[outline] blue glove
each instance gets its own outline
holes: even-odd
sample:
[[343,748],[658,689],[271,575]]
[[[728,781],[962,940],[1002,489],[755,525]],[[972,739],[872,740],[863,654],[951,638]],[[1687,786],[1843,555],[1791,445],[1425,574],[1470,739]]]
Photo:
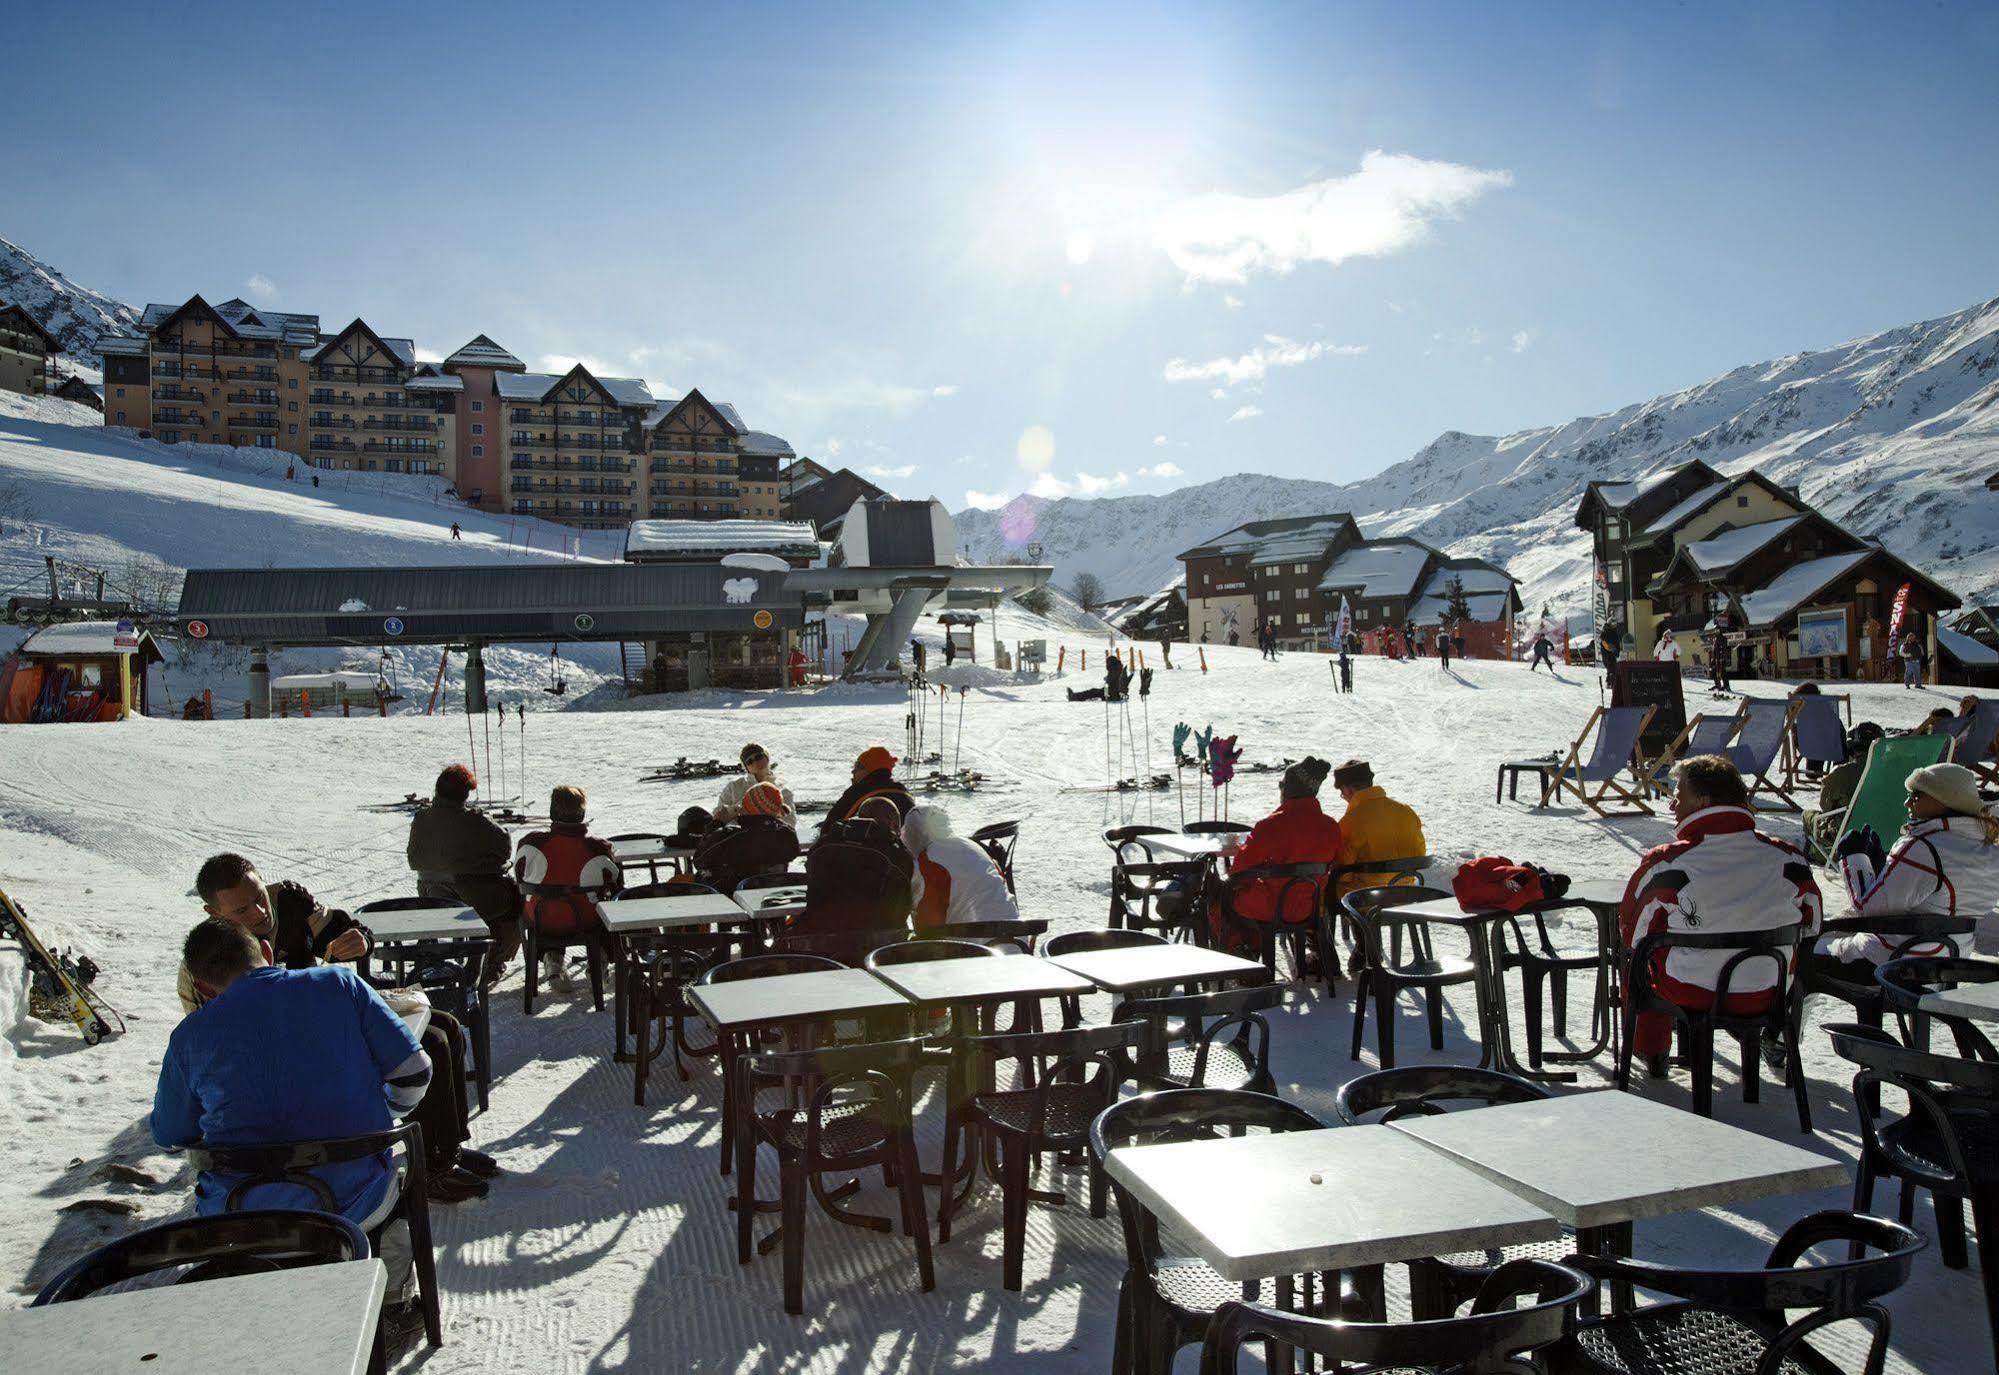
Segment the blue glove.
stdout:
[[1835,857],[1842,861],[1854,855],[1864,855],[1871,861],[1874,871],[1878,873],[1885,863],[1885,854],[1880,837],[1870,825],[1864,825],[1858,829],[1847,833],[1841,837],[1835,848]]

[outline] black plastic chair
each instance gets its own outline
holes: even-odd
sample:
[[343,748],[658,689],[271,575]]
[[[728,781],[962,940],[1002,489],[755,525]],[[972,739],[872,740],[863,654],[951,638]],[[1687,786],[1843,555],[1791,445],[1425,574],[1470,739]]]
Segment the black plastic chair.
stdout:
[[[1766,1030],[1782,1036],[1786,1061],[1786,1081],[1793,1090],[1801,1131],[1811,1134],[1811,1116],[1799,1047],[1800,1001],[1791,971],[1802,928],[1793,924],[1759,931],[1711,932],[1665,931],[1641,938],[1629,959],[1616,1085],[1621,1091],[1629,1088],[1635,1026],[1639,1014],[1651,1011],[1669,1016],[1677,1026],[1681,1049],[1692,1073],[1693,1111],[1711,1118],[1716,1031],[1734,1036],[1740,1051],[1744,1103],[1758,1103],[1760,1096],[1760,1038]],[[1706,1007],[1686,1008],[1658,994],[1653,983],[1654,967],[1672,949],[1732,951],[1718,972],[1712,1002]],[[1739,969],[1754,960],[1769,964],[1774,982],[1763,1012],[1731,1013],[1726,1004]]]
[[[1390,885],[1359,889],[1345,895],[1341,903],[1346,922],[1359,937],[1350,1059],[1359,1060],[1364,1042],[1369,999],[1374,1005],[1380,1067],[1395,1067],[1395,1005],[1404,990],[1420,991],[1425,997],[1430,1047],[1435,1051],[1443,1048],[1442,988],[1475,982],[1480,976],[1476,964],[1469,958],[1436,955],[1426,921],[1398,913],[1401,905],[1453,896],[1444,890],[1413,885]],[[1410,958],[1401,958],[1402,937],[1407,936]]]
[[[1538,1071],[1546,1058],[1571,1062],[1595,1058],[1610,1043],[1614,1014],[1611,1004],[1611,962],[1616,958],[1614,923],[1608,927],[1586,903],[1557,900],[1529,914],[1508,914],[1494,924],[1492,955],[1498,963],[1501,986],[1507,971],[1520,972],[1528,1065]],[[1586,1051],[1544,1054],[1544,1028],[1551,1025],[1557,1037],[1566,1037],[1569,975],[1589,974],[1592,985],[1590,1024],[1591,1045]],[[1590,919],[1592,948],[1586,953],[1563,953],[1556,945],[1547,923],[1550,912],[1577,909]],[[1544,1022],[1544,1007],[1551,1017]]]
[[[1900,1045],[1881,1029],[1855,1024],[1825,1025],[1838,1054],[1860,1067],[1852,1087],[1861,1118],[1861,1151],[1855,1174],[1854,1210],[1871,1211],[1876,1183],[1888,1180],[1900,1182],[1899,1218],[1904,1225],[1911,1223],[1917,1189],[1931,1193],[1941,1260],[1947,1268],[1962,1268],[1969,1262],[1963,1211],[1968,1202],[1978,1238],[1981,1278],[1995,1358],[1999,1358],[1999,1065],[1972,1059],[1938,1055]],[[1904,1093],[1908,1108],[1899,1118],[1882,1110],[1879,1097],[1884,1086]]]
[[1041,919],[1002,919],[998,920],[948,923],[919,929],[910,935],[913,940],[957,940],[1010,946],[1015,953],[1033,954],[1038,937],[1046,933],[1048,922]]
[[[1361,875],[1389,875],[1387,883],[1371,882],[1365,887],[1408,887],[1417,885],[1422,876],[1434,866],[1435,860],[1428,855],[1374,860],[1361,863],[1334,866],[1328,870],[1325,902],[1322,906],[1320,944],[1326,963],[1323,971],[1328,997],[1336,996],[1341,967],[1336,957],[1338,928],[1344,928],[1356,973],[1363,943],[1361,933],[1344,908],[1343,898],[1361,889],[1341,891],[1342,881]],[[1400,963],[1402,932],[1399,927],[1391,932],[1390,952],[1394,963]]]
[[[965,1037],[962,1044],[973,1060],[969,1083],[993,1083],[999,1064],[1017,1061],[1030,1087],[976,1091],[963,1112],[975,1130],[998,1141],[1003,1218],[1003,1287],[1013,1292],[1021,1289],[1031,1159],[1041,1153],[1068,1153],[1085,1147],[1094,1118],[1114,1101],[1128,1070],[1128,1055],[1139,1047],[1146,1032],[1141,1022],[1043,1032],[1013,1032]],[[961,1113],[947,1109],[944,1157],[948,1169],[955,1160]],[[957,1198],[947,1183],[939,1204],[940,1241],[946,1241]],[[1089,1184],[1091,1216],[1104,1216],[1103,1175],[1093,1165]]]
[[[1870,1328],[1871,1340],[1863,1369],[1873,1375],[1881,1370],[1890,1326],[1889,1313],[1875,1301],[1904,1284],[1924,1241],[1912,1230],[1881,1218],[1827,1210],[1792,1223],[1775,1244],[1763,1269],[1738,1271],[1685,1269],[1621,1258],[1577,1255],[1565,1262],[1599,1281],[1643,1288],[1676,1300],[1582,1323],[1551,1355],[1554,1368],[1607,1375],[1678,1375],[1695,1370],[1707,1375],[1841,1375],[1841,1369],[1814,1350],[1805,1338],[1822,1327],[1851,1320]],[[1820,1245],[1839,1250],[1849,1258],[1802,1266],[1798,1262]],[[1787,1310],[1809,1310],[1789,1322]]]
[[[1890,947],[1890,960],[1904,958],[1912,947],[1940,945],[1949,958],[1960,954],[1956,937],[1970,934],[1976,926],[1972,917],[1898,914],[1827,919],[1821,925],[1821,938],[1846,934],[1874,934]],[[1884,1001],[1882,985],[1872,976],[1863,983],[1842,979],[1825,971],[1817,961],[1806,959],[1798,972],[1801,999],[1820,994],[1850,1004],[1860,1024],[1877,1028],[1883,1025]]]
[[1510,1261],[1485,1281],[1468,1315],[1402,1324],[1316,1318],[1251,1303],[1231,1302],[1221,1305],[1208,1327],[1199,1368],[1202,1375],[1231,1375],[1239,1369],[1240,1347],[1254,1340],[1319,1358],[1332,1370],[1453,1372],[1457,1375],[1530,1375],[1540,1367],[1522,1356],[1558,1344],[1572,1323],[1574,1308],[1591,1292],[1591,1280],[1578,1270],[1546,1260]]
[[373,1227],[366,1229],[372,1248],[379,1253],[382,1233],[399,1216],[408,1228],[420,1307],[429,1346],[442,1346],[441,1314],[428,1207],[427,1176],[421,1128],[407,1120],[388,1130],[343,1138],[258,1145],[198,1145],[188,1148],[187,1159],[200,1171],[239,1178],[224,1197],[223,1213],[252,1212],[240,1206],[251,1191],[265,1185],[288,1185],[307,1189],[324,1212],[337,1213],[340,1206],[330,1187],[312,1171],[316,1167],[359,1161],[402,1148],[402,1173],[399,1186],[392,1177],[393,1204]]
[[[1301,977],[1309,967],[1304,955],[1308,947],[1322,963],[1337,958],[1323,940],[1325,928],[1321,918],[1325,891],[1332,866],[1322,863],[1298,863],[1260,866],[1233,871],[1214,887],[1217,937],[1225,947],[1249,951],[1275,978],[1277,946],[1283,942],[1290,955],[1294,973]],[[1267,921],[1248,918],[1237,909],[1237,900],[1248,883],[1274,885],[1273,918]]]
[[[837,959],[806,953],[773,953],[747,956],[717,964],[703,971],[694,982],[703,986],[766,977],[845,968]],[[720,1172],[725,1175],[731,1173],[738,1125],[738,1111],[735,1092],[738,1056],[748,1048],[740,1044],[741,1039],[725,1035],[717,1039],[723,1090],[721,1119]]]
[[[1499,1071],[1453,1066],[1412,1066],[1375,1071],[1350,1080],[1335,1093],[1335,1113],[1345,1125],[1391,1122],[1407,1117],[1437,1115],[1456,1107],[1480,1107],[1540,1100],[1551,1096],[1543,1086]],[[1515,1260],[1562,1260],[1575,1249],[1574,1235],[1566,1232],[1562,1239],[1450,1254],[1408,1261],[1412,1316],[1420,1320],[1447,1317],[1456,1312],[1503,1264]]]
[[[805,1202],[808,1187],[823,1209],[841,1223],[883,1231],[894,1230],[889,1220],[843,1209],[821,1179],[825,1172],[878,1167],[899,1195],[902,1229],[915,1241],[921,1291],[935,1288],[928,1220],[913,1135],[910,1082],[924,1045],[920,1039],[750,1055],[742,1062],[737,1092],[755,1132],[740,1139],[736,1204],[739,1263],[749,1263],[755,1211],[755,1151],[758,1144],[770,1146],[777,1154],[780,1177],[784,1307],[789,1314],[803,1314]],[[804,1106],[758,1110],[757,1095],[768,1088],[804,1094]]]
[[665,854],[665,844],[681,838],[662,833],[646,832],[629,832],[603,837],[613,844],[626,841],[651,841],[661,843],[662,852],[656,856],[619,863],[620,871],[628,871],[642,866],[646,869],[648,883],[660,882],[659,867],[665,864],[671,873],[685,872],[681,854]]
[[[694,1012],[686,991],[709,969],[738,955],[753,938],[744,927],[715,930],[676,930],[633,943],[625,955],[624,975],[628,993],[628,1018],[634,1037],[634,1105],[644,1106],[651,1065],[671,1047],[675,1070],[683,1083],[690,1077],[686,1062],[719,1056],[720,1042],[698,1042],[687,1036]],[[683,883],[652,883],[622,890],[616,901],[627,901],[657,896],[680,896],[707,890],[703,886]]]
[[1116,862],[1111,871],[1109,924],[1112,929],[1159,933],[1167,938],[1202,939],[1198,926],[1206,875],[1202,861]]
[[[523,999],[525,1013],[532,1017],[539,987],[541,957],[551,953],[564,954],[570,949],[581,948],[586,954],[593,1005],[596,1011],[603,1011],[605,964],[615,964],[621,957],[621,947],[614,936],[598,924],[557,935],[544,934],[523,903],[522,945],[525,962]],[[559,883],[534,883],[517,878],[517,884],[524,898],[547,897],[588,897],[594,901],[610,899],[618,889]],[[684,888],[680,891],[702,891]]]
[[997,867],[1010,894],[1016,892],[1013,868],[1015,854],[1023,821],[1015,820],[992,823],[974,830],[968,838],[987,852]]
[[907,926],[876,929],[860,929],[841,931],[797,931],[787,927],[773,939],[771,950],[776,953],[821,956],[847,967],[863,967],[866,956],[875,949],[888,945],[906,943],[912,940],[912,933]]
[[[1127,1269],[1120,1283],[1112,1372],[1116,1375],[1169,1375],[1178,1351],[1201,1340],[1216,1309],[1229,1301],[1262,1296],[1265,1284],[1229,1282],[1198,1258],[1162,1253],[1156,1217],[1112,1179],[1126,1249]],[[1101,1172],[1108,1153],[1121,1147],[1319,1129],[1327,1125],[1305,1109],[1278,1097],[1232,1089],[1168,1089],[1122,1100],[1100,1113],[1089,1130],[1092,1164]],[[1287,1275],[1274,1282],[1279,1304],[1292,1303],[1296,1281]]]
[[1132,1077],[1142,1090],[1185,1088],[1226,1088],[1273,1095],[1277,1087],[1270,1065],[1270,1026],[1262,1014],[1282,1004],[1286,990],[1274,981],[1254,986],[1127,1000],[1113,1014],[1114,1021],[1139,1020],[1146,1024],[1149,1033],[1137,1056]]
[[266,1209],[178,1219],[140,1230],[107,1243],[64,1269],[39,1292],[30,1307],[83,1300],[124,1281],[188,1266],[173,1282],[177,1284],[305,1266],[370,1259],[374,1251],[358,1226],[339,1214],[298,1209]]
[[1983,1031],[1965,1018],[1922,1010],[1919,1005],[1924,995],[1959,985],[1999,981],[1999,966],[1987,960],[1958,957],[1908,957],[1878,965],[1874,975],[1887,1009],[1896,1012],[1906,1043],[1926,1049],[1928,1024],[1933,1021],[1945,1025],[1965,1058],[1991,1062],[1999,1059],[1999,1052]]
[[[457,1019],[471,1033],[474,1065],[472,1080],[481,1113],[488,1109],[492,1077],[489,991],[482,981],[482,972],[494,943],[490,935],[443,940],[402,941],[365,956],[357,968],[364,980],[379,989],[405,987],[413,978],[435,1007]],[[437,900],[420,896],[374,900],[355,910],[356,918],[372,913],[437,907]],[[395,972],[377,977],[372,966],[378,957]]]

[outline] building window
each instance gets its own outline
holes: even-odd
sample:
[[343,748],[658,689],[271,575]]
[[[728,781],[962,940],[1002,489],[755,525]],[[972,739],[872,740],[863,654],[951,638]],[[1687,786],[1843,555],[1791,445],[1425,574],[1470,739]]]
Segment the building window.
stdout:
[[476,457],[483,457],[483,445],[475,444],[470,447],[471,456]]
[[1623,536],[1623,523],[1620,517],[1606,517],[1604,524],[1604,535],[1607,540],[1621,540]]
[[1736,500],[1736,504],[1738,508],[1747,508],[1749,505],[1749,499],[1747,495],[1737,495]]
[[256,437],[257,447],[265,449],[271,449],[275,447],[275,437],[268,435],[260,435]]
[[298,381],[295,377],[287,380],[289,389],[298,389]]
[[479,436],[483,436],[483,424],[475,422],[471,424],[470,430],[472,435]]
[[117,422],[121,425],[125,423],[125,414],[122,410],[117,413]]
[[1310,590],[1306,588],[1301,587],[1293,589],[1293,594],[1294,600],[1304,600],[1308,598],[1310,594]]
[[1607,572],[1607,580],[1610,585],[1620,585],[1624,581],[1622,564],[1613,562],[1609,566]]
[[298,426],[294,423],[288,425],[288,433],[295,437],[298,431]]
[[124,388],[120,387],[115,389],[115,395],[117,399],[123,399],[124,395]]
[[483,411],[483,402],[480,400],[472,400],[470,404],[471,411],[476,413]]
[[297,401],[287,401],[287,408],[289,413],[295,413],[299,410]]

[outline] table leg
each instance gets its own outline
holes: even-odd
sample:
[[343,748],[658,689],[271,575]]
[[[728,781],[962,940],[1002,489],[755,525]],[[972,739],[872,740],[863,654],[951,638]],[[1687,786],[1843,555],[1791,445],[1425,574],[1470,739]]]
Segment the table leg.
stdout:
[[1467,927],[1472,942],[1474,962],[1482,973],[1475,985],[1480,991],[1483,1048],[1479,1065],[1537,1082],[1575,1083],[1579,1077],[1576,1073],[1535,1070],[1520,1063],[1512,1048],[1504,978],[1492,935],[1492,927],[1499,917],[1495,914],[1492,922],[1476,922]]

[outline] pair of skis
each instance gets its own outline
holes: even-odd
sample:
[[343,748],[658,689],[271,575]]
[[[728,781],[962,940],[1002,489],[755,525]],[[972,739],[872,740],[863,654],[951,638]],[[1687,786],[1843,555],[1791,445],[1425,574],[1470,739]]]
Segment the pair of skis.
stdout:
[[31,979],[32,991],[56,1006],[78,1026],[86,1045],[96,1045],[106,1037],[124,1033],[123,1019],[88,987],[97,971],[88,958],[74,959],[61,951],[51,951],[34,932],[23,909],[4,892],[0,890],[0,936],[20,942]]

